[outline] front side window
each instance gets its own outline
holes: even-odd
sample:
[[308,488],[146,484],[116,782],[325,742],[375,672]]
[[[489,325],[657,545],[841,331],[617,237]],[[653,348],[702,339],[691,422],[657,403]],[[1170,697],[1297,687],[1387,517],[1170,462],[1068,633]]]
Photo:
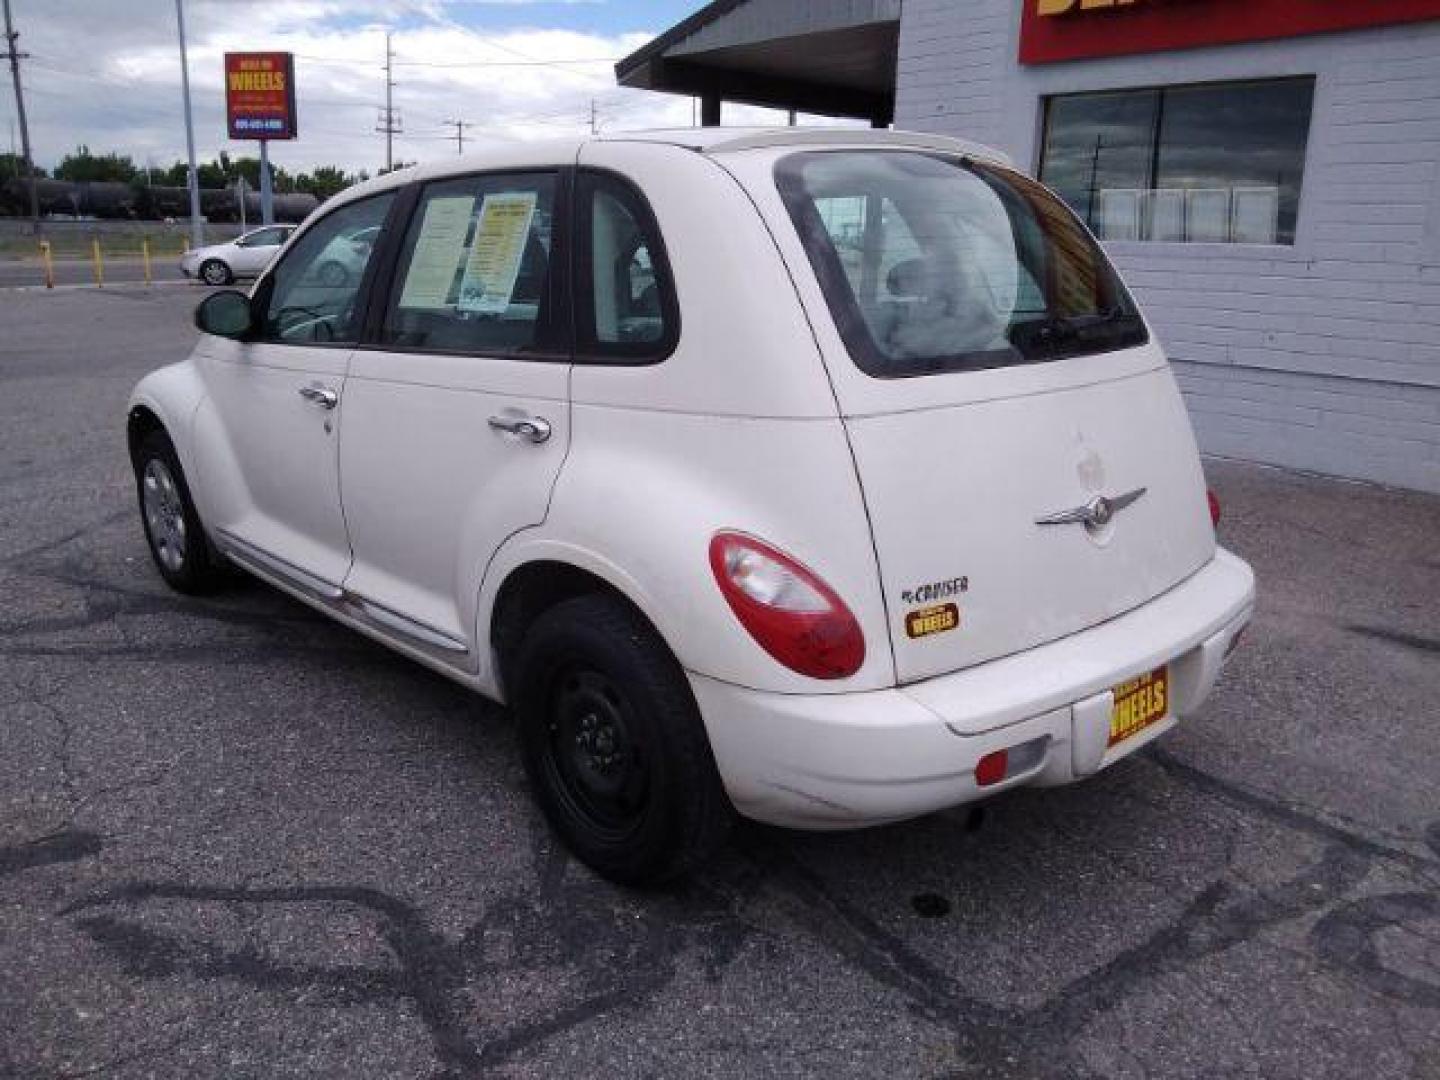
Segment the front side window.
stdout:
[[384,343],[401,348],[491,355],[556,350],[550,325],[554,207],[557,176],[549,173],[473,175],[426,185],[408,230],[382,332]]
[[678,335],[678,308],[667,261],[654,219],[639,195],[624,182],[603,173],[582,173],[578,183],[577,250],[577,347],[583,354],[642,362],[663,358]]
[[358,306],[362,281],[372,252],[369,244],[359,249],[349,239],[359,229],[381,229],[394,199],[391,192],[347,204],[321,218],[300,237],[263,280],[256,296],[264,313],[259,336],[263,340],[291,344],[356,342],[359,330]]
[[239,240],[240,246],[251,247],[270,247],[282,245],[289,234],[289,230],[277,227],[260,229],[246,235]]
[[799,152],[782,159],[776,167],[777,182],[848,349],[860,368],[875,377],[902,377],[1039,362],[1133,346],[1148,340],[1142,318],[1101,251],[1068,209],[1040,185],[1014,171],[981,162],[912,151]]
[[1040,175],[1102,239],[1225,243],[1294,244],[1315,80],[1306,77],[1062,95],[1047,99]]

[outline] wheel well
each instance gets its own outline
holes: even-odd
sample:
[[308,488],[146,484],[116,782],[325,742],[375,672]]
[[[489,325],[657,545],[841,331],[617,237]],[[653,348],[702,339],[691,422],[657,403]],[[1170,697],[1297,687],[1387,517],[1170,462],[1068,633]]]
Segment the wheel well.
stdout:
[[528,628],[542,613],[560,603],[581,596],[600,593],[615,597],[645,618],[636,605],[618,589],[604,579],[570,564],[554,561],[540,561],[527,564],[512,571],[500,588],[492,615],[490,640],[499,664],[500,681],[504,690],[512,662]]
[[127,442],[132,462],[143,441],[152,433],[158,431],[163,433],[165,429],[163,424],[156,414],[144,406],[135,406],[130,411],[127,422]]

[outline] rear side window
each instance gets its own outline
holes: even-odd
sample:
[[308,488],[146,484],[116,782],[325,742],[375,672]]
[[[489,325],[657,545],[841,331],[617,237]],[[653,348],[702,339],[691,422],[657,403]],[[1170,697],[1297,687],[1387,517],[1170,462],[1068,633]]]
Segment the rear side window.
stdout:
[[1073,214],[1042,186],[1012,170],[975,161],[912,151],[801,152],[782,159],[775,170],[780,191],[808,254],[845,343],[860,369],[876,377],[903,377],[1046,361],[1142,344],[1148,340],[1142,318],[1102,252]]
[[477,175],[428,184],[421,195],[400,254],[395,282],[381,333],[382,343],[399,348],[490,355],[554,350],[551,333],[553,224],[557,177],[550,173]]
[[679,317],[672,278],[656,222],[644,200],[629,184],[607,173],[581,172],[577,185],[577,221],[576,348],[581,356],[635,363],[655,362],[670,354],[678,337]]

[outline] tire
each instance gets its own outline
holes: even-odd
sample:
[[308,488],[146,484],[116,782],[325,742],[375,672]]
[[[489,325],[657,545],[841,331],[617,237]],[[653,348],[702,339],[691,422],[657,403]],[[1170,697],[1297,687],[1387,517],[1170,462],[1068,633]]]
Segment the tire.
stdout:
[[317,272],[321,284],[329,288],[337,288],[345,286],[349,279],[349,273],[345,266],[335,260],[329,260],[321,265]]
[[198,270],[198,276],[204,283],[214,286],[223,286],[231,284],[234,280],[234,276],[229,266],[221,260],[211,258],[201,264]]
[[679,664],[647,622],[620,599],[603,595],[588,595],[560,603],[537,618],[523,640],[514,664],[513,696],[524,763],[535,797],[552,827],[579,859],[605,878],[624,885],[655,884],[681,876],[707,859],[724,841],[735,817],[717,771],[699,712]]
[[185,594],[198,595],[215,591],[225,580],[224,567],[213,554],[171,441],[162,430],[146,435],[137,449],[133,460],[141,519],[147,546],[160,575],[172,589]]

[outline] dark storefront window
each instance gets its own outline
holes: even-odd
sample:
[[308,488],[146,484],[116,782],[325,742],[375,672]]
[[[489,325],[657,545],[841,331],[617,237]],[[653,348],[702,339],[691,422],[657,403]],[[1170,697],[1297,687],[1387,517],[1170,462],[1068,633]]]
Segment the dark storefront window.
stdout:
[[1315,80],[1306,77],[1064,95],[1047,98],[1040,179],[1061,194],[1101,239],[1270,244],[1293,244]]

